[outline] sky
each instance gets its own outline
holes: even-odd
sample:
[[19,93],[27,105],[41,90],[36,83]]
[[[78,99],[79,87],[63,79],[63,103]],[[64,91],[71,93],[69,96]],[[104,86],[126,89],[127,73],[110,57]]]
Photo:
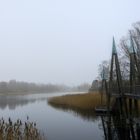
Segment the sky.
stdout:
[[98,75],[98,65],[104,60],[108,60],[110,59],[112,43],[112,37],[114,36],[118,45],[120,39],[127,34],[128,30],[132,28],[132,24],[140,20],[140,7],[139,9],[140,1],[138,0],[0,0],[0,81],[8,81],[11,79],[15,79],[18,81],[23,81],[39,83],[51,83],[56,84],[77,85],[83,83],[91,83]]

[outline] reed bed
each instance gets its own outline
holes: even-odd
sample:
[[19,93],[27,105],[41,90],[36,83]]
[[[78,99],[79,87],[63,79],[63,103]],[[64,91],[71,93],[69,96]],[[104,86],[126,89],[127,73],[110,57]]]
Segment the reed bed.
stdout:
[[[61,106],[68,108],[74,109],[76,108],[82,110],[94,110],[96,106],[97,107],[101,105],[101,94],[99,92],[95,92],[93,93],[78,94],[74,95],[66,95],[62,96],[54,97],[48,99],[48,102],[50,105]],[[105,103],[106,102],[105,100],[107,99],[103,98],[103,102]]]
[[37,130],[36,123],[34,122],[30,122],[27,116],[27,121],[24,122],[24,123],[19,119],[15,122],[13,122],[9,117],[8,121],[5,121],[2,117],[0,120],[0,140],[45,140],[45,137],[42,135],[41,134],[38,129]]

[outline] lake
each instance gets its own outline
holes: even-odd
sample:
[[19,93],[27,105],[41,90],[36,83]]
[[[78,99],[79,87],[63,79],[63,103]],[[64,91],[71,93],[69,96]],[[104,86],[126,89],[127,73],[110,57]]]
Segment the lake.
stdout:
[[[104,138],[103,139],[104,134],[103,133],[100,119],[94,116],[92,117],[94,118],[88,117],[86,119],[85,115],[84,117],[77,113],[76,112],[63,110],[51,107],[47,102],[47,98],[66,94],[71,94],[69,93],[50,93],[44,94],[39,93],[41,94],[18,95],[0,95],[0,118],[4,117],[7,121],[10,116],[13,121],[15,121],[19,118],[23,121],[27,120],[27,116],[29,116],[29,120],[37,123],[37,127],[42,131],[47,138],[47,140],[99,140],[103,140]],[[76,93],[71,93],[74,94]]]

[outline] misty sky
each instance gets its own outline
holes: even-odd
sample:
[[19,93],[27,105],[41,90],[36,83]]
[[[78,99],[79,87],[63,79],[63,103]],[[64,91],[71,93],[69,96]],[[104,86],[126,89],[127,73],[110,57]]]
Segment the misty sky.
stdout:
[[115,36],[117,43],[121,37],[127,34],[128,29],[132,27],[132,23],[140,20],[140,0],[0,0],[0,81],[7,81],[11,79],[15,79],[19,81],[24,81],[40,83],[54,83],[72,85],[76,85],[85,82],[91,83],[98,73],[98,66],[102,60],[110,59],[112,40],[112,36]]

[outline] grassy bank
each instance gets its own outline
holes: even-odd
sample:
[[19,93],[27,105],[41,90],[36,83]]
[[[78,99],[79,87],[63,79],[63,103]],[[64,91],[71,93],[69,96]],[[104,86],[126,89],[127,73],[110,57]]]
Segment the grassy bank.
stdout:
[[76,109],[85,110],[94,110],[94,108],[100,106],[101,104],[101,96],[99,92],[95,92],[93,93],[80,94],[72,95],[67,95],[56,97],[49,98],[48,102],[50,105],[61,106],[65,107],[66,108]]
[[[95,107],[100,107],[101,105],[101,94],[99,92],[95,92],[93,93],[78,94],[74,95],[67,95],[55,97],[50,98],[48,101],[49,104],[54,107],[57,108],[61,109],[66,110],[74,111],[75,112],[83,117],[88,118],[92,118],[95,114]],[[138,111],[140,115],[140,101],[137,102],[138,104],[137,108],[139,109],[137,111],[134,102],[134,101],[131,103],[133,104],[132,108],[132,112],[134,116],[138,114],[137,113]],[[111,100],[111,104],[112,106],[115,110],[118,109],[118,106],[115,102],[114,98],[112,96]],[[130,113],[129,102],[128,98],[126,101],[127,105],[128,112]],[[106,99],[105,94],[103,98],[102,106],[106,104]]]

